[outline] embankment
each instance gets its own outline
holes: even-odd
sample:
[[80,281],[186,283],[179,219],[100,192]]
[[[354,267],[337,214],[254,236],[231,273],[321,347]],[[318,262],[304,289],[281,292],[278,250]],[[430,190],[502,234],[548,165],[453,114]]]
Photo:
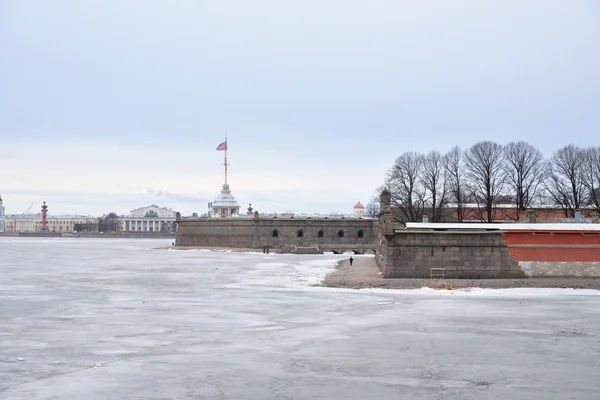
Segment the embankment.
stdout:
[[322,285],[327,287],[350,288],[354,289],[371,288],[406,289],[416,289],[424,287],[439,289],[451,287],[456,289],[465,288],[491,288],[495,289],[510,288],[558,288],[591,289],[600,290],[600,279],[590,278],[539,278],[517,279],[427,279],[397,278],[385,279],[381,277],[374,257],[355,257],[351,267],[348,260],[344,260],[339,263],[336,271],[328,275]]

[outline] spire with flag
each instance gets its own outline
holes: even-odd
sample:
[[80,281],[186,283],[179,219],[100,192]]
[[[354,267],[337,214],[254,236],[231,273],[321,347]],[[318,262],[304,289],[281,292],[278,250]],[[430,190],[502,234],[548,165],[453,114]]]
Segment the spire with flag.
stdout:
[[227,143],[227,137],[226,137],[224,142],[223,142],[217,146],[216,150],[219,151],[224,151],[224,158],[225,178],[225,185],[227,185],[227,165],[228,167],[227,160],[227,148],[228,150]]
[[226,151],[227,149],[227,140],[225,140],[225,141],[218,145],[219,146],[215,149],[218,151]]

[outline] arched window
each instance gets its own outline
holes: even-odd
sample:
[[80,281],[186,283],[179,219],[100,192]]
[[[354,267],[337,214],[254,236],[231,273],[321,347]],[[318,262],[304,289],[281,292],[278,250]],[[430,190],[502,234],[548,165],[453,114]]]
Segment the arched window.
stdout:
[[319,230],[318,233],[318,237],[321,238],[325,236],[325,232],[323,230]]
[[345,235],[345,234],[344,230],[339,230],[337,234],[337,235],[339,238],[343,238]]
[[279,232],[276,228],[274,231],[273,229],[272,236],[273,237],[279,237]]
[[302,230],[298,230],[297,233],[297,237],[302,238],[304,235],[304,231]]
[[357,237],[360,238],[364,238],[364,232],[362,229],[357,232]]

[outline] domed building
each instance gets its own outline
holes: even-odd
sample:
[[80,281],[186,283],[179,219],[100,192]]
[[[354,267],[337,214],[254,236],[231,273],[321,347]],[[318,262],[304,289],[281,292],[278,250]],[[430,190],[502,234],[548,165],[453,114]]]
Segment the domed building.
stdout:
[[354,206],[353,211],[353,215],[356,216],[363,216],[364,214],[365,207],[359,202]]

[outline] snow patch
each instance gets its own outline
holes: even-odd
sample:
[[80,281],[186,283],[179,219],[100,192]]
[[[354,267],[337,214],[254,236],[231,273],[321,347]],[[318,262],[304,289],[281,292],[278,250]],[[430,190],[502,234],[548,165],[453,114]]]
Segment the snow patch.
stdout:
[[476,297],[512,297],[516,298],[529,297],[545,297],[568,296],[600,296],[600,290],[563,288],[512,288],[500,289],[478,288],[464,288],[451,290],[439,289],[435,289],[427,287],[417,289],[381,289],[377,288],[369,289],[361,289],[360,292],[379,293],[391,293],[395,295],[424,296],[432,296],[430,295],[445,296]]

